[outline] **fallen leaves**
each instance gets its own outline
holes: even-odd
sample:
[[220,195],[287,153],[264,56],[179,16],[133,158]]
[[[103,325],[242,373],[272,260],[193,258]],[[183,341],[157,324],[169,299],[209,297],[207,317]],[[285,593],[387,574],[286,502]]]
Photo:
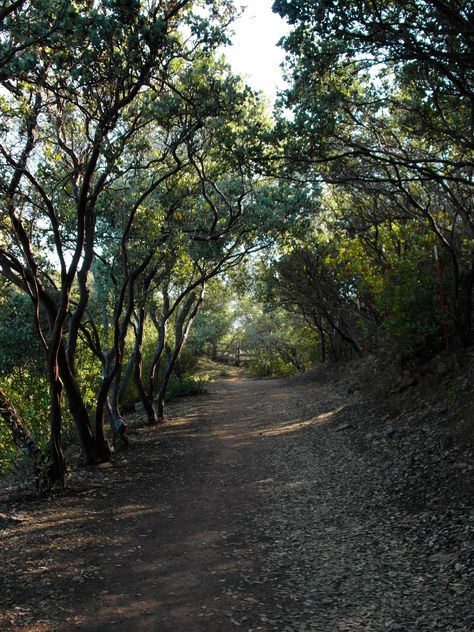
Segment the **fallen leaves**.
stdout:
[[[36,630],[53,630],[56,622],[64,620],[75,626],[95,619],[98,602],[114,603],[115,597],[147,620],[157,615],[147,590],[161,597],[164,584],[169,607],[185,602],[192,621],[212,632],[237,628],[250,632],[383,632],[387,631],[462,632],[474,629],[471,599],[474,582],[474,514],[470,505],[449,498],[450,486],[469,479],[472,467],[468,457],[458,454],[450,443],[443,448],[435,431],[418,428],[401,417],[394,420],[361,402],[359,389],[350,401],[344,384],[279,381],[233,383],[207,404],[208,415],[192,425],[179,419],[160,429],[145,429],[134,437],[141,450],[127,452],[127,463],[75,472],[81,491],[70,497],[31,506],[31,517],[5,530],[4,564],[0,589],[7,609],[0,622],[13,631],[43,622]],[[88,589],[95,599],[78,617],[79,599]],[[120,626],[120,612],[113,611],[107,623]],[[172,575],[177,551],[183,574]],[[192,586],[187,593],[181,579],[186,576]],[[165,525],[169,526],[168,540],[162,542]],[[20,515],[15,507],[6,518]],[[162,621],[156,629],[170,630]],[[190,403],[185,413],[194,414]]]

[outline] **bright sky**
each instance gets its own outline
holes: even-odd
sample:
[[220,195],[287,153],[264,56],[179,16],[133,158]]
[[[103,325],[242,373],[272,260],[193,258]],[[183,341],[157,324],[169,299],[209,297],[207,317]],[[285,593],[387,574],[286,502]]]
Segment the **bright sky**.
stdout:
[[[288,32],[289,27],[278,15],[272,12],[273,0],[241,0],[240,4],[247,7],[241,17],[232,24],[236,35],[232,38],[233,44],[224,51],[227,58],[236,72],[245,76],[249,84],[254,88],[262,91],[267,94],[272,103],[275,98],[277,90],[284,86],[280,65],[284,58],[284,51],[276,45],[279,39]],[[240,5],[237,0],[236,5]]]

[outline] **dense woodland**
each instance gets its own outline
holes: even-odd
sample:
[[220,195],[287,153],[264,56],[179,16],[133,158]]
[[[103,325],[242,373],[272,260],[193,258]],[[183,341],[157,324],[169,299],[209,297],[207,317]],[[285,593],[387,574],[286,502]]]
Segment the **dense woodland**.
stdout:
[[293,27],[283,42],[288,85],[271,113],[263,96],[250,89],[224,60],[237,9],[230,0],[105,0],[7,0],[0,3],[0,471],[7,472],[21,457],[32,469],[40,491],[66,484],[65,444],[78,440],[85,464],[101,463],[126,445],[126,411],[139,402],[150,425],[164,421],[167,397],[202,387],[192,375],[198,357],[238,344],[252,356],[251,371],[262,376],[303,371],[316,362],[341,362],[370,353],[382,353],[399,362],[430,357],[444,349],[461,349],[473,343],[474,235],[473,191],[474,105],[474,4],[468,0],[379,0],[351,2],[332,0],[274,0],[274,10]]

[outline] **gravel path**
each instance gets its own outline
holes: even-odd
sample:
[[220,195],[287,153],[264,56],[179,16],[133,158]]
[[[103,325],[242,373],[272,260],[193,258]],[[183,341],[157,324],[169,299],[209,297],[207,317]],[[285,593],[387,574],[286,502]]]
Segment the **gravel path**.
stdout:
[[[438,488],[420,486],[420,473],[429,477],[447,464],[427,449],[435,441],[420,431],[393,436],[356,395],[319,379],[253,381],[234,377],[217,384],[212,394],[191,405],[165,428],[141,430],[124,462],[109,470],[89,472],[95,491],[53,501],[47,509],[33,503],[25,523],[3,532],[7,571],[3,577],[4,612],[1,629],[38,631],[99,630],[174,632],[224,632],[240,629],[248,632],[437,631],[474,631],[473,589],[474,585],[474,511],[463,498],[440,498]],[[462,482],[471,471],[471,463],[455,463],[448,472]],[[408,494],[413,479],[418,494],[425,490],[422,504]],[[42,585],[32,569],[43,566]]]

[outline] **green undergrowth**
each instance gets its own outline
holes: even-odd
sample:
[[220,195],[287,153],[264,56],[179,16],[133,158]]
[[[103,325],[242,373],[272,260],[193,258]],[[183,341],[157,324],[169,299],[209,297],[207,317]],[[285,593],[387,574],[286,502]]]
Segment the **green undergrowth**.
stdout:
[[190,376],[185,376],[179,379],[173,376],[167,389],[166,398],[167,401],[182,397],[192,396],[204,394],[208,392],[208,387],[211,381],[208,375]]

